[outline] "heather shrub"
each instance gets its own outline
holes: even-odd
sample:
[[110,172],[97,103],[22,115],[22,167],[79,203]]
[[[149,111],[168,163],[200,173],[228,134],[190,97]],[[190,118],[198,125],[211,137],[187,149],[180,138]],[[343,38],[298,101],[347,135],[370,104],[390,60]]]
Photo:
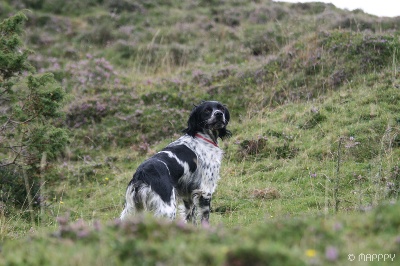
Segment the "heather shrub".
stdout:
[[83,59],[76,62],[70,62],[66,64],[65,68],[65,72],[68,78],[67,82],[67,86],[76,90],[85,92],[85,91],[107,87],[107,85],[119,83],[118,75],[113,66],[109,61],[102,57],[98,59],[91,54],[86,54],[86,59]]
[[214,17],[214,21],[218,23],[221,23],[228,26],[233,27],[239,26],[242,19],[242,13],[237,9],[231,8],[233,9],[226,9],[226,7],[222,7],[224,8],[216,9],[212,10]]
[[390,175],[387,181],[387,185],[388,193],[389,197],[394,197],[392,198],[398,199],[399,198],[400,188],[400,165],[398,164],[393,167],[390,172]]
[[66,116],[66,122],[69,127],[76,128],[80,127],[85,124],[93,122],[97,123],[101,122],[102,118],[109,114],[109,109],[107,103],[101,101],[101,100],[95,98],[93,99],[88,99],[81,101],[76,101],[70,105],[69,109]]
[[139,3],[142,1],[122,0],[106,0],[105,2],[111,12],[119,13],[128,12],[139,12],[144,13],[145,9],[142,3]]
[[53,74],[56,80],[61,82],[63,79],[65,75],[63,68],[62,69],[63,63],[56,57],[50,57],[44,56],[41,54],[33,54],[29,56],[29,60],[31,64],[35,67],[38,73],[44,73],[49,72]]
[[156,70],[163,68],[178,66],[184,66],[192,59],[194,59],[197,53],[193,47],[181,44],[176,43],[172,43],[167,45],[159,44],[144,45],[140,45],[135,42],[129,41],[119,40],[115,45],[117,51],[121,59],[134,59],[136,64],[143,67],[152,66]]
[[83,30],[76,38],[77,41],[84,44],[104,46],[109,44],[116,39],[115,33],[115,29],[114,20],[110,14],[95,16],[88,17],[87,21],[91,26],[87,30]]
[[[167,136],[171,136],[175,133],[181,134],[179,133],[185,128],[187,119],[189,114],[189,110],[177,108],[170,108],[163,104],[154,104],[156,105],[147,106],[142,109],[143,113],[138,116],[139,126],[136,130],[138,130],[137,133],[144,137],[147,142],[151,143]],[[136,141],[139,142],[143,139],[136,137]],[[160,121],[163,121],[161,128],[160,125]]]
[[260,136],[254,139],[246,140],[239,142],[239,154],[241,159],[244,155],[245,156],[270,157],[276,159],[291,159],[295,157],[298,153],[299,149],[291,143],[292,140],[289,136],[283,135],[280,137],[270,137]]
[[29,33],[28,39],[30,43],[34,46],[40,47],[43,48],[47,47],[48,48],[55,44],[56,40],[52,35],[46,32],[44,32],[37,28],[33,28]]
[[355,31],[359,31],[374,30],[375,26],[373,21],[367,19],[357,18],[354,16],[344,16],[337,20],[337,21],[334,25],[335,30],[336,29],[345,29]]
[[173,65],[178,66],[184,66],[193,58],[194,50],[189,46],[174,43],[170,45],[169,51],[170,61]]
[[260,24],[265,24],[272,21],[282,20],[291,15],[291,14],[290,10],[281,6],[269,5],[261,5],[263,6],[258,6],[249,12],[248,17],[249,21],[253,23]]
[[184,105],[184,101],[179,97],[165,91],[161,91],[157,92],[153,92],[142,95],[141,98],[146,105],[156,105],[161,102],[162,102],[170,107],[173,107],[178,108],[183,106]]
[[[173,45],[179,44],[180,45],[185,45],[188,47],[194,47],[199,48],[200,44],[192,41],[195,39],[200,38],[206,34],[204,31],[206,26],[202,23],[184,22],[178,22],[170,29],[165,30],[167,31],[160,32],[163,41],[170,43]],[[182,18],[190,21],[190,18]]]
[[311,129],[318,125],[327,120],[327,117],[323,114],[316,108],[312,108],[308,113],[303,116],[299,122],[299,128],[304,129]]
[[[399,37],[389,34],[356,33],[344,30],[338,30],[314,34],[310,34],[286,46],[285,52],[281,52],[276,56],[269,59],[263,69],[258,69],[252,76],[250,71],[245,74],[249,79],[261,84],[270,84],[275,78],[273,74],[277,71],[282,71],[280,78],[274,85],[269,97],[269,104],[284,103],[290,101],[309,100],[324,94],[330,89],[336,89],[349,82],[356,76],[375,72],[391,66],[400,59],[399,50],[400,46]],[[250,46],[257,49],[253,50],[253,54],[266,53],[269,48],[264,46]],[[250,42],[251,45],[257,44],[257,42]],[[259,42],[264,45],[264,42]]]
[[313,3],[296,3],[291,6],[297,11],[302,14],[306,14],[315,15],[324,12],[326,9],[326,4],[321,2],[317,2]]

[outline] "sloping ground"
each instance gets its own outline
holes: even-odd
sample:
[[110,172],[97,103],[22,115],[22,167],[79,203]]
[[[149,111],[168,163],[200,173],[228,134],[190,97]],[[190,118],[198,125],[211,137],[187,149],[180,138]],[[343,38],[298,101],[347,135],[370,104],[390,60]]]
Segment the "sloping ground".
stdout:
[[[64,154],[47,168],[44,203],[46,208],[36,214],[36,224],[30,233],[25,195],[20,189],[22,182],[12,171],[1,169],[8,186],[0,196],[0,240],[8,240],[1,245],[0,264],[119,264],[135,262],[145,264],[247,265],[270,261],[271,265],[348,264],[348,254],[356,254],[355,266],[363,264],[361,254],[399,254],[399,207],[397,202],[400,183],[400,89],[398,67],[400,58],[399,19],[379,18],[359,12],[347,12],[322,3],[288,4],[266,1],[110,1],[21,1],[0,4],[1,10],[11,13],[22,8],[30,8],[26,32],[27,46],[37,52],[30,58],[38,71],[51,71],[70,95],[65,107],[66,117],[59,122],[70,130],[71,142]],[[203,99],[215,99],[227,104],[232,114],[231,124],[232,138],[220,144],[225,152],[220,182],[212,203],[211,228],[205,230],[139,218],[130,224],[107,225],[121,212],[125,187],[139,163],[180,135],[192,105]],[[55,220],[64,216],[69,215],[70,223]],[[91,225],[76,223],[81,218]],[[103,224],[99,230],[96,220]]]

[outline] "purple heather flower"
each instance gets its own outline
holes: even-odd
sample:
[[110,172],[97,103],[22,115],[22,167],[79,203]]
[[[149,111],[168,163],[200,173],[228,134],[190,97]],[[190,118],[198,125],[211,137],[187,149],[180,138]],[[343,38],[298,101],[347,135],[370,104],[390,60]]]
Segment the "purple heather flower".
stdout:
[[176,223],[177,227],[181,229],[182,229],[186,228],[187,224],[182,220],[178,220]]
[[341,231],[343,227],[342,223],[338,222],[337,221],[334,225],[333,229],[335,230],[333,231]]
[[316,178],[317,176],[317,174],[315,173],[310,173],[310,177],[312,178]]
[[100,231],[101,229],[101,225],[100,221],[96,220],[93,222],[93,226],[96,231]]
[[77,237],[80,238],[84,238],[89,236],[90,235],[90,231],[86,229],[81,229],[83,230],[79,230],[77,233]]
[[330,261],[336,261],[338,259],[339,255],[338,249],[337,248],[332,246],[328,246],[326,249],[325,254],[326,259]]

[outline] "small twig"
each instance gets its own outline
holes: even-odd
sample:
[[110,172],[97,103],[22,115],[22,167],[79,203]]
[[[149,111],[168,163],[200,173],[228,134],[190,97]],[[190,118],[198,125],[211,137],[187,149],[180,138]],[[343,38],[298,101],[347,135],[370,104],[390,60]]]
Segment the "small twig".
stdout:
[[44,211],[44,201],[45,195],[44,197],[45,190],[44,186],[45,186],[45,177],[44,171],[45,171],[47,155],[46,152],[43,152],[40,164],[40,188],[39,192],[40,202],[40,208],[41,216],[43,219]]
[[339,209],[339,206],[340,200],[338,196],[339,186],[340,171],[341,153],[341,149],[343,138],[344,137],[340,137],[339,140],[338,150],[337,155],[337,160],[336,175],[334,189],[334,193],[335,209],[335,213],[337,213]]
[[23,169],[23,174],[25,185],[27,195],[29,211],[30,213],[31,222],[32,226],[33,226],[35,222],[34,218],[33,207],[33,199],[31,194],[31,190],[29,184],[29,180],[25,169]]
[[[14,152],[16,154],[13,160],[7,163],[3,164],[0,165],[0,167],[5,167],[11,165],[16,164],[17,160],[20,156],[22,154],[23,148],[25,146],[11,146],[7,147],[1,147],[4,148],[11,149],[13,153]],[[20,148],[20,150],[18,151],[13,148]]]
[[11,115],[7,120],[0,128],[1,131],[4,131],[9,123],[10,123],[11,119]]
[[20,151],[19,153],[17,153],[13,160],[11,162],[3,164],[0,165],[0,167],[5,167],[11,165],[16,164],[16,162],[21,153]]

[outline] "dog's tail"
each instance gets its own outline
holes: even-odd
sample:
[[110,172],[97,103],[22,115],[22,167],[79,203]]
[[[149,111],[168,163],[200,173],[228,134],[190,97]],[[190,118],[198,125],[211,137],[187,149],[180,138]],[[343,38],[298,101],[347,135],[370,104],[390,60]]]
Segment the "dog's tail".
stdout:
[[134,182],[131,181],[128,186],[126,190],[124,209],[121,214],[120,217],[121,220],[124,220],[131,216],[135,215],[136,212],[138,207],[137,204],[138,189],[142,186],[142,182],[138,181]]
[[[155,216],[163,216],[172,219],[174,219],[176,215],[176,199],[177,195],[173,186],[169,181],[170,177],[169,176],[168,168],[163,168],[164,164],[161,162],[157,162],[161,165],[155,173],[152,172],[153,168],[147,169],[142,168],[138,170],[129,184],[126,191],[126,200],[124,208],[120,216],[121,220],[125,220],[130,216],[134,215],[139,211],[148,211],[153,212]],[[148,170],[149,174],[144,170]]]
[[124,220],[131,216],[135,214],[136,210],[136,209],[134,201],[134,191],[130,192],[130,187],[128,187],[126,191],[126,194],[124,208],[120,216],[120,220]]

